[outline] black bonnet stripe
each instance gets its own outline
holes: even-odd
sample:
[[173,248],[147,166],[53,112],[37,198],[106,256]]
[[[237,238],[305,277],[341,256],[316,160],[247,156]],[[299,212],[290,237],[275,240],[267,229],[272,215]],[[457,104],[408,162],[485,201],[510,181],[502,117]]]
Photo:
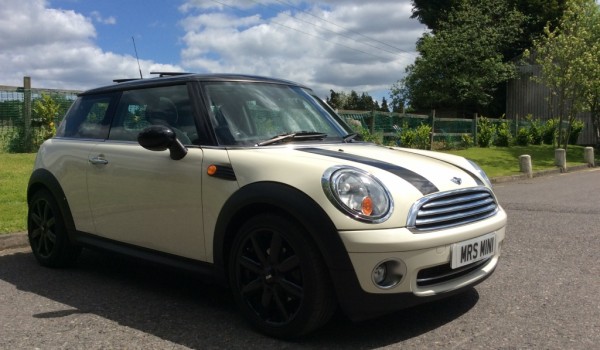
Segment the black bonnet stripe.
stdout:
[[364,164],[382,169],[391,173],[399,177],[408,182],[419,190],[424,195],[431,194],[440,190],[431,182],[422,176],[410,170],[393,164],[361,156],[339,152],[326,150],[315,148],[300,148],[296,150],[320,155],[338,158]]

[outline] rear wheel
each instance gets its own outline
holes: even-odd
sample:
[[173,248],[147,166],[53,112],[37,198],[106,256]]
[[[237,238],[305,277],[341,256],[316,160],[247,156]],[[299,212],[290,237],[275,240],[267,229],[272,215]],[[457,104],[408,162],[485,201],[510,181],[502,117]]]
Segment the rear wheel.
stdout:
[[250,322],[262,332],[275,337],[288,338],[299,336],[310,332],[328,321],[336,307],[335,297],[326,268],[316,247],[309,237],[307,232],[294,222],[282,216],[270,214],[263,214],[250,219],[241,227],[234,242],[229,266],[232,291],[242,313]]
[[81,248],[71,244],[68,237],[62,214],[53,196],[46,190],[40,190],[34,194],[29,204],[28,217],[28,238],[34,255],[38,262],[42,265],[50,267],[62,267],[67,266],[73,263],[79,255]]

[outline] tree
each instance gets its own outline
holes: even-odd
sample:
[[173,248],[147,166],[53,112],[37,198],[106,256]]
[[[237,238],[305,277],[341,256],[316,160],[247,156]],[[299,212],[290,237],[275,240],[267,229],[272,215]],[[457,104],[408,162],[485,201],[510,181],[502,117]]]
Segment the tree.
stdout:
[[393,100],[409,100],[411,106],[418,109],[453,108],[469,112],[480,112],[490,104],[499,85],[515,75],[514,63],[505,61],[501,50],[515,43],[522,31],[521,26],[525,17],[518,11],[509,7],[504,0],[492,0],[484,2],[473,0],[462,0],[446,14],[448,19],[437,21],[437,30],[431,33],[425,33],[416,45],[420,55],[413,64],[407,67],[405,77],[398,85],[403,96],[392,96]]
[[346,103],[347,97],[344,92],[340,93],[335,92],[334,90],[330,90],[330,97],[326,98],[326,102],[332,107],[335,109],[343,109],[343,107]]
[[359,97],[357,92],[352,89],[350,93],[342,92],[338,93],[330,89],[330,97],[326,98],[326,102],[335,109],[356,110],[364,111],[379,110],[380,108],[377,101],[374,101],[372,97],[368,94],[363,92]]
[[387,101],[385,97],[382,97],[382,100],[380,110],[385,112],[389,112],[389,107]]
[[[600,59],[597,54],[600,50],[600,7],[592,0],[569,0],[566,8],[557,28],[553,30],[547,25],[545,29],[545,35],[534,43],[533,54],[526,52],[525,57],[533,57],[534,61],[541,66],[541,76],[534,79],[548,87],[551,93],[550,107],[555,105],[551,102],[556,100],[556,107],[554,111],[558,116],[559,122],[557,145],[566,149],[572,124],[579,112],[590,110],[594,116],[595,125],[598,126],[600,91]],[[564,119],[568,122],[566,130],[562,127]]]
[[411,18],[416,18],[423,24],[425,24],[428,28],[434,32],[437,31],[439,22],[447,21],[449,12],[458,4],[460,3],[460,0],[412,0],[413,5]]
[[[526,49],[531,47],[534,39],[536,39],[543,34],[544,28],[548,24],[552,30],[557,26],[565,7],[566,0],[509,0],[505,2],[511,8],[515,8],[525,16],[522,27],[523,31],[517,40],[511,45],[505,47],[502,51],[506,60],[509,60],[519,55]],[[461,0],[412,0],[413,7],[411,18],[415,18],[425,25],[434,33],[438,32],[440,22],[447,22],[449,18],[449,14],[464,2]]]

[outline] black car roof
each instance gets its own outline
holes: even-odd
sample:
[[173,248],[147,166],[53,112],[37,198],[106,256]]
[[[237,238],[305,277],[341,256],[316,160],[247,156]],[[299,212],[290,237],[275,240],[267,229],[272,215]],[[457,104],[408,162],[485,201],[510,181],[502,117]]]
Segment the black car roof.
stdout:
[[281,79],[271,78],[259,76],[238,74],[205,74],[183,73],[155,73],[161,75],[158,77],[140,79],[125,79],[115,80],[116,84],[91,89],[83,92],[79,95],[96,94],[106,92],[121,91],[119,90],[156,86],[161,86],[194,81],[205,82],[216,81],[227,82],[225,81],[240,82],[254,82],[280,84],[298,86],[305,88],[307,87],[294,82]]

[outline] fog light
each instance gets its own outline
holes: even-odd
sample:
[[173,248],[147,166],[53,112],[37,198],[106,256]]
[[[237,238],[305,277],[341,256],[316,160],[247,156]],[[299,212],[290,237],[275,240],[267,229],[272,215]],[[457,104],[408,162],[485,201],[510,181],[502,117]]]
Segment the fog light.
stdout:
[[372,280],[377,287],[384,289],[388,289],[393,287],[397,285],[401,281],[403,277],[406,273],[406,266],[401,262],[397,260],[386,260],[376,265],[372,272]]
[[379,285],[386,279],[387,275],[387,271],[386,264],[379,264],[373,271],[373,281],[377,284]]

